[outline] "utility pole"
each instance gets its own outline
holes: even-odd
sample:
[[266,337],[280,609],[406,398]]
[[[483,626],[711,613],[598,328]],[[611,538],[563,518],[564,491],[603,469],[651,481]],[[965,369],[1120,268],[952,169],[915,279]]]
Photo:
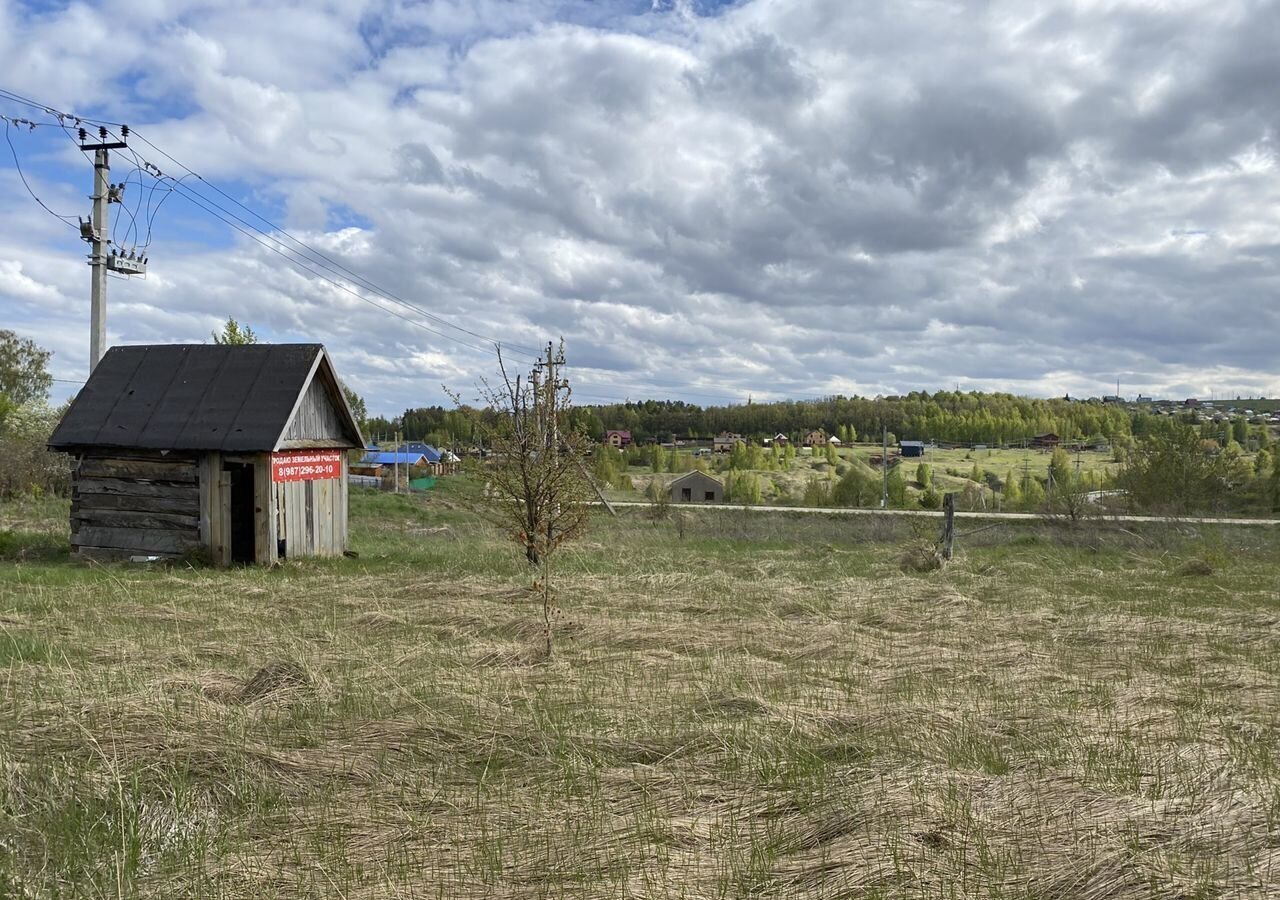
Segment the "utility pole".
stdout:
[[[556,455],[560,454],[558,420],[558,391],[562,386],[558,374],[558,367],[566,364],[562,352],[557,353],[552,343],[548,341],[545,361],[540,361],[535,364],[531,377],[533,381],[535,403],[541,397],[547,406],[540,413],[550,418],[542,420],[549,426],[546,430],[548,445],[545,451]],[[548,547],[553,539],[553,525],[550,520],[547,525]],[[538,369],[547,369],[545,382],[540,386]],[[543,385],[547,396],[543,397],[540,389]]]
[[107,288],[106,241],[109,219],[109,153],[107,147],[103,146],[95,149],[94,160],[94,186],[92,214],[91,267],[91,327],[89,372],[93,371],[105,352],[106,348],[106,292]]
[[91,218],[89,222],[80,221],[81,237],[90,244],[91,292],[90,351],[89,369],[91,373],[106,351],[107,275],[109,270],[130,274],[146,274],[146,260],[131,253],[128,259],[114,250],[108,251],[109,239],[110,202],[121,203],[124,185],[112,185],[109,180],[110,172],[109,150],[127,148],[128,126],[121,126],[120,140],[108,140],[109,134],[105,126],[99,127],[97,143],[88,143],[88,131],[83,127],[79,129],[80,149],[85,152],[94,151],[94,177]]

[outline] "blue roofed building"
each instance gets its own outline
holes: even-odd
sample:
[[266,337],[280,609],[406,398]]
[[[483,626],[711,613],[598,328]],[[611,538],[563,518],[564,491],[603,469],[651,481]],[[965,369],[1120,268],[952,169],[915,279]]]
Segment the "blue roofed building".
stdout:
[[425,468],[429,465],[426,455],[420,452],[400,451],[386,451],[374,450],[369,452],[357,463],[352,465],[350,470],[353,475],[379,476],[397,467],[403,467],[409,470],[419,467]]

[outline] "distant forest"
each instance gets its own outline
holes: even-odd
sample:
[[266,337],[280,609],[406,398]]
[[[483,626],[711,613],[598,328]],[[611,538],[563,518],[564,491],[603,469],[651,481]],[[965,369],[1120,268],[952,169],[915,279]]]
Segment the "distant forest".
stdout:
[[[897,439],[916,439],[963,443],[1013,443],[1051,432],[1065,439],[1111,439],[1132,434],[1131,415],[1122,407],[1060,399],[1036,399],[999,393],[941,391],[936,393],[914,392],[901,397],[865,398],[834,397],[820,400],[786,401],[703,407],[679,401],[654,401],[574,407],[571,415],[594,438],[601,438],[606,430],[629,430],[636,441],[711,437],[727,430],[755,441],[781,432],[795,438],[815,428],[846,439],[878,440],[885,428]],[[450,408],[435,406],[407,410],[399,419],[371,418],[366,429],[373,438],[402,431],[405,438],[450,446],[475,442],[489,412],[468,407]]]

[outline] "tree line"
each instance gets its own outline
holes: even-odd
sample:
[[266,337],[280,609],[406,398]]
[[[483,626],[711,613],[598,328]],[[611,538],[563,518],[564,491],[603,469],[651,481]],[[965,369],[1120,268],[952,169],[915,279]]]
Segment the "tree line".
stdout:
[[961,443],[1013,443],[1051,432],[1067,440],[1107,439],[1130,434],[1130,417],[1123,408],[1064,399],[1037,399],[998,393],[940,391],[932,394],[922,391],[900,396],[870,398],[838,396],[814,400],[797,400],[704,407],[679,401],[649,401],[581,407],[589,433],[628,429],[636,440],[709,437],[727,431],[755,440],[781,433],[795,440],[811,430],[819,429],[828,434],[877,441],[886,430],[898,438]]
[[[845,439],[879,440],[884,429],[901,439],[919,439],[961,443],[1015,443],[1050,432],[1066,440],[1110,440],[1131,434],[1130,416],[1123,408],[1064,399],[1038,399],[998,393],[940,391],[932,394],[921,391],[898,397],[842,397],[705,407],[680,401],[656,400],[574,407],[570,416],[590,437],[599,441],[608,430],[628,430],[636,441],[707,438],[726,431],[757,441],[781,432],[795,441],[816,428]],[[491,412],[467,406],[436,406],[410,408],[397,418],[374,417],[367,422],[371,434],[391,434],[401,430],[407,438],[452,446],[473,442],[484,429]]]

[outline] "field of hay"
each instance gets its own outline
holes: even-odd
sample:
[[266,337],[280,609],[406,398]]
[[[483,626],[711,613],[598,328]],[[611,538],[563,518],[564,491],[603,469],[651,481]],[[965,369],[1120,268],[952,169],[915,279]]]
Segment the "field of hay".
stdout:
[[359,495],[352,502],[357,559],[287,564],[271,571],[79,566],[64,557],[65,509],[54,503],[0,510],[0,897],[1084,898],[1273,898],[1280,883],[1280,537],[1265,529],[1116,532],[999,528],[960,541],[958,558],[944,570],[906,575],[900,561],[915,537],[904,523],[708,511],[653,522],[644,511],[606,520],[558,563],[558,644],[550,660],[538,651],[540,619],[519,553],[449,499]]

